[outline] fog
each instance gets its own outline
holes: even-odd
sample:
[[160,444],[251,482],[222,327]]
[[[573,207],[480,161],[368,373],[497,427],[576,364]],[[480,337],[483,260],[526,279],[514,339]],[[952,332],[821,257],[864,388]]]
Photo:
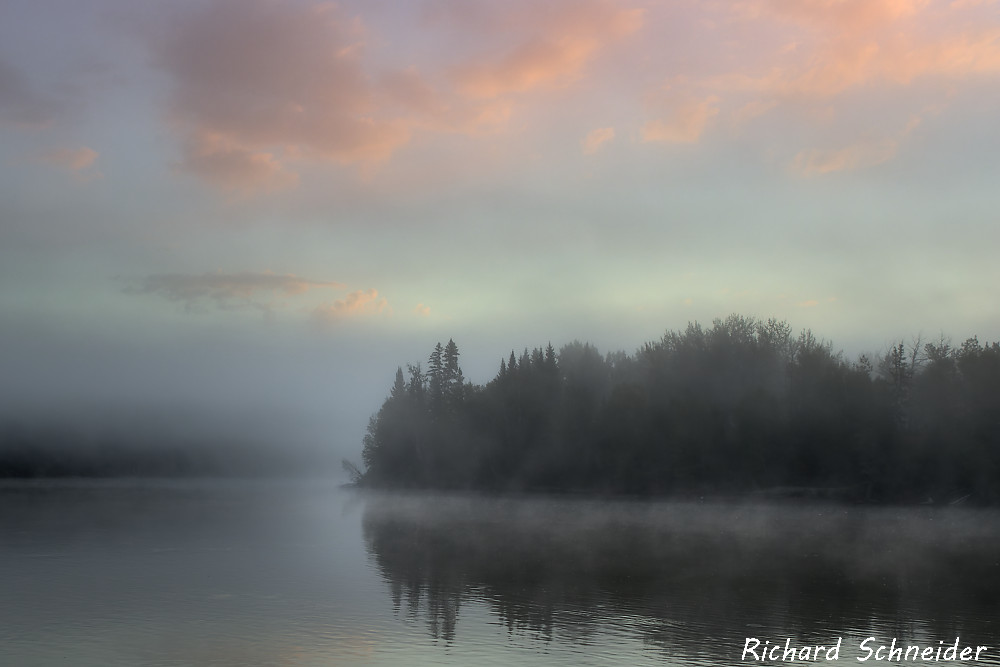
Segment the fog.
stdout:
[[332,344],[307,336],[289,337],[279,330],[258,337],[223,331],[169,338],[152,333],[138,341],[121,336],[87,337],[87,332],[39,333],[23,329],[17,332],[5,331],[0,343],[8,353],[0,356],[0,430],[15,428],[22,433],[77,439],[83,443],[105,441],[131,446],[227,442],[324,452],[335,461],[357,449],[369,411],[381,401],[383,378],[379,378],[377,358],[360,354],[355,340]]
[[[158,328],[156,321],[129,321],[126,326],[113,328],[100,322],[73,328],[58,327],[43,318],[22,317],[0,323],[0,452],[14,440],[66,447],[105,444],[128,447],[222,444],[256,450],[297,451],[320,458],[328,474],[341,475],[340,459],[358,459],[367,421],[382,403],[397,365],[424,362],[434,334],[415,336],[348,325],[322,328],[251,317],[243,328],[193,315],[168,329]],[[496,332],[472,346],[466,365],[468,379],[484,383],[506,345]]]
[[924,508],[850,508],[819,502],[793,506],[762,503],[593,501],[578,499],[528,499],[411,495],[369,495],[363,525],[367,548],[388,584],[398,613],[418,617],[432,636],[461,641],[455,625],[463,606],[484,598],[502,625],[545,639],[570,636],[581,642],[610,625],[641,617],[646,640],[675,654],[710,655],[726,643],[741,644],[744,635],[812,637],[821,642],[839,634],[870,633],[912,639],[927,631],[932,637],[991,636],[992,601],[1000,588],[994,559],[1000,527],[995,512]]

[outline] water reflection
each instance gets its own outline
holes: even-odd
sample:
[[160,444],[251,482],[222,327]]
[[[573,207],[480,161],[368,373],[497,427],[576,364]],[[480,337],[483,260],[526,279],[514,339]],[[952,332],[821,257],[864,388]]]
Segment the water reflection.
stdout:
[[[211,665],[223,667],[342,665],[684,665],[736,664],[745,636],[825,642],[838,635],[855,647],[865,636],[986,644],[993,646],[1000,528],[995,511],[890,510],[622,503],[388,496],[348,493],[329,483],[184,481],[66,481],[0,484],[0,665],[40,667],[72,661],[76,666]],[[855,664],[846,650],[841,664]]]
[[484,603],[508,632],[527,634],[542,640],[593,641],[597,632],[635,636],[675,657],[698,661],[737,660],[746,636],[821,643],[845,637],[841,660],[859,655],[856,645],[867,636],[904,641],[951,642],[956,636],[995,647],[994,609],[1000,593],[1000,521],[995,511],[921,508],[849,508],[825,505],[799,506],[558,501],[456,497],[375,496],[368,501],[362,522],[367,551],[387,583],[396,613],[425,620],[431,636],[453,642],[462,605]]

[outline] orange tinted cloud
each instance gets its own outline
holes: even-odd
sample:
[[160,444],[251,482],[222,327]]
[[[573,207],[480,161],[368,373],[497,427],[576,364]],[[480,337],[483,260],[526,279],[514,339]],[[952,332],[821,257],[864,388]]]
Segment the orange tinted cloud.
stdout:
[[613,140],[615,136],[615,129],[612,127],[594,129],[589,133],[582,142],[582,150],[585,155],[593,154],[598,150],[600,146]]
[[82,146],[77,148],[65,148],[43,153],[38,156],[38,160],[46,163],[76,172],[85,170],[93,166],[99,156],[98,152],[86,146]]
[[[741,18],[789,20],[808,28],[810,38],[803,43],[796,42],[794,62],[775,61],[765,73],[732,72],[721,75],[707,85],[723,90],[757,92],[767,99],[797,97],[833,97],[862,86],[878,83],[908,84],[919,77],[941,75],[952,77],[985,73],[1000,74],[1000,30],[994,25],[980,23],[969,25],[945,21],[928,0],[758,0],[739,4]],[[964,3],[956,7],[967,8],[980,3]]]
[[385,311],[388,305],[385,297],[379,297],[377,290],[371,289],[354,291],[344,298],[316,308],[313,312],[315,319],[324,323],[333,323],[361,315],[376,314]]
[[994,28],[969,34],[964,34],[924,44],[898,44],[885,59],[883,70],[886,77],[898,83],[905,84],[922,75],[944,75],[952,77],[980,74],[1000,74],[1000,29]]
[[[382,161],[410,138],[405,123],[380,116],[374,102],[372,85],[361,68],[362,35],[359,25],[330,4],[313,6],[257,0],[216,0],[195,14],[183,16],[166,30],[166,38],[159,43],[157,61],[170,77],[172,86],[169,111],[171,122],[186,138],[189,148],[180,166],[228,187],[254,188],[271,177],[288,186],[288,175],[282,163],[290,156],[352,162]],[[216,148],[205,150],[204,136],[214,137]]]
[[81,182],[86,182],[96,179],[103,178],[103,174],[97,169],[96,164],[99,155],[97,151],[85,146],[74,148],[64,148],[53,150],[35,155],[34,159],[39,162],[70,171],[74,180]]
[[434,87],[416,67],[409,67],[404,70],[390,71],[383,75],[380,81],[381,92],[387,101],[398,106],[406,112],[406,116],[411,127],[440,132],[454,132],[472,135],[494,132],[503,128],[511,116],[511,102],[501,99],[469,99],[457,94],[448,85]]
[[298,183],[298,176],[284,168],[274,154],[262,151],[253,151],[204,132],[186,141],[178,167],[224,189],[246,193],[277,190],[293,187]]
[[920,121],[919,117],[913,117],[897,136],[879,140],[860,141],[839,149],[829,150],[810,150],[799,153],[793,161],[793,166],[796,171],[807,176],[820,175],[839,171],[870,167],[889,161],[895,157],[903,139],[919,125]]
[[[209,0],[197,11],[169,24],[156,49],[157,61],[170,78],[169,118],[182,139],[179,168],[227,190],[249,193],[294,187],[298,167],[312,159],[369,166],[389,159],[416,134],[422,139],[415,151],[437,150],[426,135],[445,132],[475,137],[507,130],[531,131],[530,123],[561,117],[564,111],[581,116],[581,135],[608,114],[584,119],[585,109],[538,109],[566,97],[545,94],[571,85],[576,101],[616,94],[616,127],[593,130],[580,144],[584,154],[594,153],[624,129],[646,142],[696,143],[724,117],[729,130],[788,106],[803,110],[811,123],[821,110],[829,127],[838,121],[839,99],[874,87],[905,86],[921,78],[936,77],[947,84],[973,76],[1000,74],[1000,30],[993,22],[972,20],[978,0],[954,0],[951,5],[921,0],[740,0],[730,3],[683,3],[684,9],[635,9],[628,0],[573,0],[486,2],[434,0],[417,12],[418,30],[380,22],[386,13],[372,8],[370,27],[337,6],[257,0]],[[848,146],[801,154],[797,164],[810,174],[881,162],[896,149],[847,139]],[[648,83],[669,76],[673,86],[648,108],[644,124],[628,125]],[[692,29],[705,31],[689,41],[652,40],[665,25],[652,22],[688,18]],[[789,156],[809,144],[789,149]],[[447,154],[434,159],[446,165]]]
[[693,143],[698,141],[710,119],[717,115],[718,109],[715,105],[719,98],[713,96],[703,99],[696,99],[688,97],[680,97],[671,95],[668,99],[665,115],[647,122],[642,128],[642,140],[648,142]]
[[998,1],[996,0],[954,0],[948,5],[952,9],[960,10],[975,7],[986,4],[992,4]]
[[[1000,26],[977,8],[980,2],[934,3],[927,0],[748,0],[727,5],[717,5],[748,43],[761,43],[764,48],[746,49],[745,65],[733,59],[716,74],[681,81],[677,86],[693,99],[714,94],[734,128],[785,106],[811,122],[822,121],[825,134],[836,131],[844,105],[862,105],[870,90],[884,97],[921,81],[934,98],[920,103],[923,110],[947,105],[945,91],[961,86],[978,86],[1000,74]],[[856,115],[854,121],[869,124],[860,137],[837,147],[800,151],[794,159],[794,170],[811,175],[874,166],[894,158],[907,132],[885,138],[869,138],[888,120],[877,110],[866,118]],[[644,136],[685,136],[674,123],[663,127],[654,123],[646,126]],[[886,105],[886,109],[899,113],[898,105]]]
[[720,87],[761,93],[769,99],[802,97],[813,98],[834,97],[855,88],[875,83],[906,85],[923,76],[959,77],[976,74],[1000,74],[1000,29],[922,42],[904,34],[871,41],[844,41],[825,46],[803,66],[778,67],[764,75],[755,77],[741,74],[725,75],[716,80]]
[[814,175],[872,166],[886,162],[895,156],[898,148],[898,143],[894,140],[884,140],[879,142],[865,143],[857,143],[837,150],[812,150],[799,153],[794,160],[795,169],[805,175]]
[[642,25],[643,11],[638,9],[626,9],[605,1],[538,3],[512,9],[495,20],[496,31],[504,38],[499,45],[465,65],[455,68],[454,77],[462,91],[474,97],[492,98],[511,93],[523,93],[538,88],[566,85],[580,78],[585,66],[598,51],[613,41],[635,32]]
[[824,26],[834,26],[839,29],[852,32],[881,27],[914,15],[928,5],[929,0],[763,0],[763,2],[745,3],[753,8],[749,11],[759,14],[770,13],[777,16]]

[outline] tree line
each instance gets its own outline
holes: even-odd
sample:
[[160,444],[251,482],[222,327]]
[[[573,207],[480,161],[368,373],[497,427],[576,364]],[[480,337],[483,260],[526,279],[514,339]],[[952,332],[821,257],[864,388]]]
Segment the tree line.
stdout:
[[483,386],[464,381],[455,341],[433,348],[426,370],[419,364],[397,369],[390,395],[369,423],[363,444],[364,469],[355,471],[360,484],[384,487],[650,495],[746,494],[823,495],[871,501],[996,503],[1000,498],[1000,343],[982,344],[974,337],[955,347],[946,339],[895,344],[882,355],[850,360],[807,330],[795,335],[787,322],[734,315],[705,327],[695,322],[631,353],[616,352],[603,355],[592,345],[575,341],[555,350],[551,344],[502,359],[496,376]]

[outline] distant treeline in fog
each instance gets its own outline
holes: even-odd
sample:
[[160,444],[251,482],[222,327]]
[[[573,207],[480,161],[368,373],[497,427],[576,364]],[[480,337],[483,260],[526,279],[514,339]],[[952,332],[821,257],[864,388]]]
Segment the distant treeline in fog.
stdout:
[[[144,415],[145,419],[120,420],[104,415],[94,423],[77,423],[77,419],[51,417],[46,424],[38,414],[17,420],[9,419],[0,424],[0,478],[110,477],[267,476],[330,472],[336,471],[334,452],[314,447],[270,442],[245,436],[229,436],[207,429],[205,433],[185,433],[182,428],[170,429],[163,424],[169,415]],[[182,425],[200,427],[197,418],[180,411],[172,419]],[[155,430],[146,420],[163,428]]]
[[997,503],[1000,499],[1000,345],[971,338],[957,346],[944,339],[898,343],[881,355],[850,360],[807,330],[795,336],[786,322],[733,315],[706,328],[696,323],[649,343],[631,355],[621,352],[602,355],[591,345],[575,341],[559,348],[537,348],[502,360],[497,375],[484,386],[464,382],[457,344],[436,345],[427,364],[398,369],[389,396],[369,424],[363,447],[364,470],[353,469],[360,484],[388,487],[654,495],[730,494],[819,495],[869,501]]

